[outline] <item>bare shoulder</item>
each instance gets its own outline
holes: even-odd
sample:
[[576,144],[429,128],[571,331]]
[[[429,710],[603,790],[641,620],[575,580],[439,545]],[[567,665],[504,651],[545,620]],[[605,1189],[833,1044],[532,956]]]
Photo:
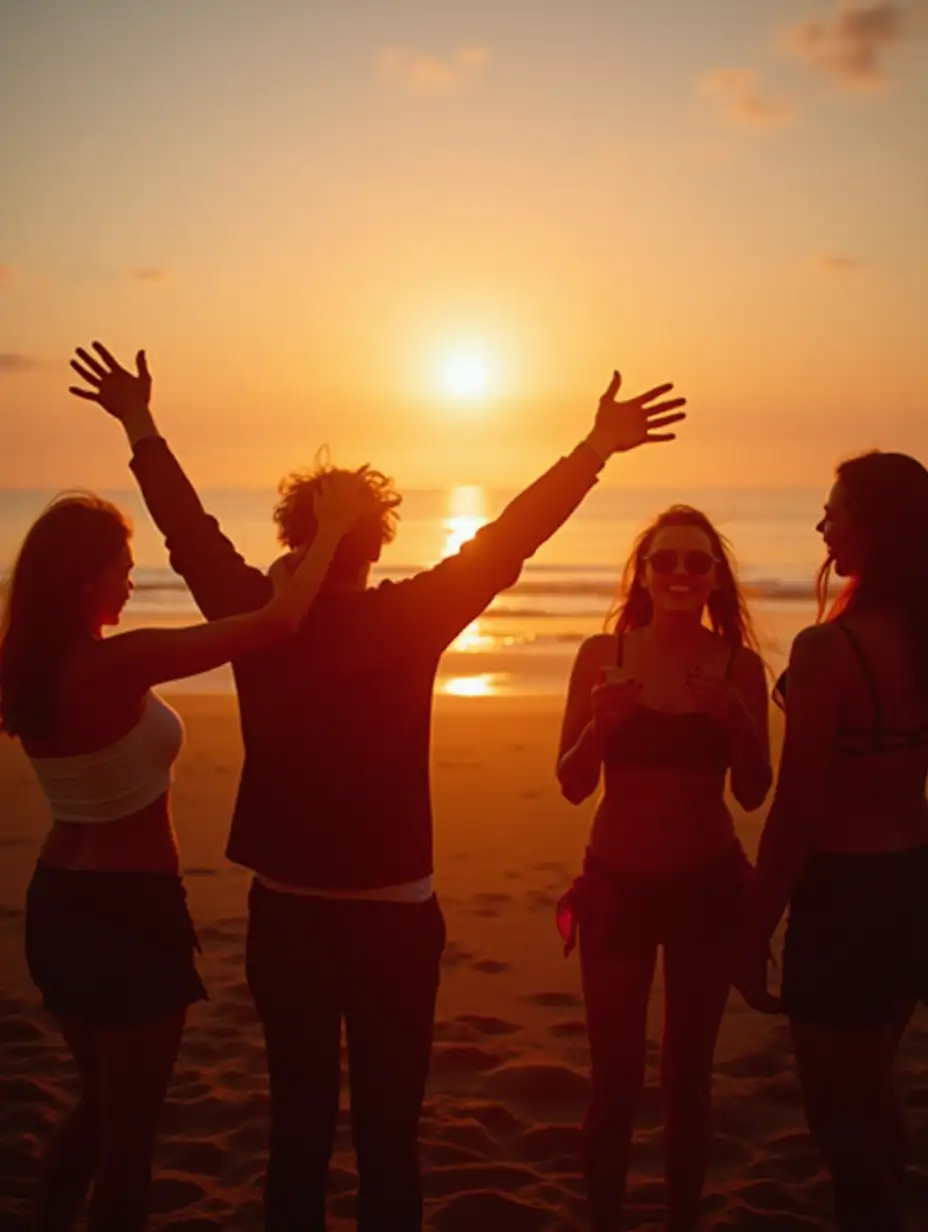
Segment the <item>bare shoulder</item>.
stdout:
[[833,673],[840,634],[835,624],[823,623],[818,625],[806,627],[797,634],[792,644],[789,661],[789,668],[791,685],[797,679],[805,681],[822,681]]
[[760,654],[748,646],[740,645],[733,650],[730,667],[730,675],[736,683],[752,684],[758,681],[765,681],[767,669],[764,661]]
[[610,665],[616,663],[617,651],[616,635],[608,633],[603,633],[590,636],[581,643],[576,656],[575,665],[595,668]]

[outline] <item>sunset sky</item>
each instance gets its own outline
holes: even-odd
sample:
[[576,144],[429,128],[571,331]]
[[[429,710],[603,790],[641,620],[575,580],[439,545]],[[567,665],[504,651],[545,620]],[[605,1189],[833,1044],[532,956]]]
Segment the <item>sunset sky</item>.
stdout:
[[[66,394],[71,348],[97,337],[124,356],[145,345],[155,380],[155,406],[162,428],[203,485],[268,484],[328,441],[337,460],[379,464],[406,486],[519,485],[578,439],[615,364],[632,390],[673,379],[692,403],[679,443],[615,465],[617,483],[822,484],[838,457],[873,444],[928,455],[928,6],[916,3],[838,4],[833,0],[590,0],[547,5],[518,0],[329,0],[162,0],[0,0],[0,487],[125,484],[125,448],[115,424]],[[484,393],[453,393],[473,379]]]

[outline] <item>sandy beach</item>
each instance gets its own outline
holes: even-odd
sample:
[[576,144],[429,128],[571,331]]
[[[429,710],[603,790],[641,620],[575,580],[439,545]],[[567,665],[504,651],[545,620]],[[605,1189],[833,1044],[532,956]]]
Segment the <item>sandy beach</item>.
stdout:
[[[433,751],[437,882],[449,925],[433,1067],[422,1130],[428,1227],[439,1232],[583,1228],[581,1180],[578,1169],[579,1124],[587,1093],[587,1056],[577,957],[565,961],[553,921],[553,904],[579,866],[591,808],[573,809],[559,797],[552,771],[561,705],[556,699],[442,698],[436,704]],[[191,906],[203,947],[202,968],[212,1000],[193,1008],[165,1111],[153,1198],[153,1227],[180,1230],[260,1228],[259,1186],[264,1164],[266,1082],[260,1033],[243,977],[246,875],[222,855],[241,757],[236,708],[231,696],[183,696],[178,702],[187,726],[187,743],[176,775],[175,812]],[[804,1124],[785,1025],[753,1014],[733,992],[720,1035],[716,1067],[718,1138],[708,1189],[709,1227],[758,1230],[829,1227],[828,1187]],[[48,816],[21,750],[0,742],[0,792],[3,800],[0,881],[0,1226],[26,1229],[29,1193],[41,1142],[75,1090],[72,1070],[56,1032],[39,1007],[22,958],[23,895]],[[658,1229],[662,1214],[660,1103],[657,1069],[661,992],[659,977],[652,1000],[651,1061],[636,1137],[628,1228]],[[902,1084],[917,1143],[928,1127],[928,1015],[920,1012],[901,1054]],[[350,1229],[356,1181],[346,1122],[342,1124],[331,1176],[331,1228]],[[918,1227],[928,1226],[928,1159],[916,1149],[910,1180]],[[738,829],[753,856],[765,811],[747,817],[736,810]]]

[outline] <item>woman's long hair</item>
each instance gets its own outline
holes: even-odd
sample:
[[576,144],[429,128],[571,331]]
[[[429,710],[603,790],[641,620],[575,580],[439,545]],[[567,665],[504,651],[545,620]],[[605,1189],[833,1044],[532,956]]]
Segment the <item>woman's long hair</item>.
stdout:
[[91,494],[77,493],[57,497],[28,531],[6,585],[0,627],[0,731],[25,739],[46,739],[54,733],[62,672],[67,655],[80,636],[89,630],[85,605],[86,588],[104,568],[116,561],[130,539],[130,525],[116,506]]
[[655,536],[662,529],[673,526],[692,526],[702,531],[710,541],[712,552],[716,559],[717,588],[712,592],[707,603],[707,613],[711,629],[733,647],[744,645],[756,651],[760,649],[746,602],[737,580],[730,545],[705,514],[691,506],[677,503],[661,513],[640,533],[626,562],[620,582],[619,596],[606,621],[619,634],[649,625],[653,615],[653,603],[644,582],[646,560]]
[[841,486],[849,518],[862,550],[860,572],[850,578],[829,609],[828,595],[833,561],[829,557],[818,572],[817,585],[819,621],[878,607],[889,607],[900,613],[913,659],[918,690],[928,694],[928,470],[912,456],[890,452],[873,451],[845,461],[837,468],[836,477]]

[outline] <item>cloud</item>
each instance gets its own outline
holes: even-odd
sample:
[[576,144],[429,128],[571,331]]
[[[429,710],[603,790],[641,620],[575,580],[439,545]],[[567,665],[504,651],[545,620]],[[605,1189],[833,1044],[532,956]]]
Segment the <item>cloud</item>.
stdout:
[[156,267],[141,267],[129,271],[129,277],[134,281],[146,283],[161,282],[166,281],[168,277],[168,273],[165,269]]
[[448,56],[417,52],[401,47],[386,48],[380,55],[380,72],[382,80],[388,84],[418,94],[449,94],[456,91],[469,81],[482,73],[490,58],[489,49],[474,45],[460,47]]
[[41,367],[40,361],[33,357],[17,352],[0,352],[0,377],[19,374],[36,370]]
[[884,61],[887,54],[911,29],[911,10],[891,0],[865,5],[856,4],[853,0],[839,0],[837,7],[829,18],[822,20],[810,18],[787,31],[782,42],[785,50],[846,88],[877,88],[886,84],[888,76]]
[[848,255],[836,254],[823,254],[817,258],[815,263],[818,270],[823,273],[830,275],[840,275],[858,272],[863,266],[863,262],[859,259]]
[[706,73],[698,83],[699,92],[713,105],[720,120],[731,127],[774,130],[781,128],[791,123],[795,117],[795,107],[788,100],[765,96],[760,76],[755,70],[742,68],[723,68]]

